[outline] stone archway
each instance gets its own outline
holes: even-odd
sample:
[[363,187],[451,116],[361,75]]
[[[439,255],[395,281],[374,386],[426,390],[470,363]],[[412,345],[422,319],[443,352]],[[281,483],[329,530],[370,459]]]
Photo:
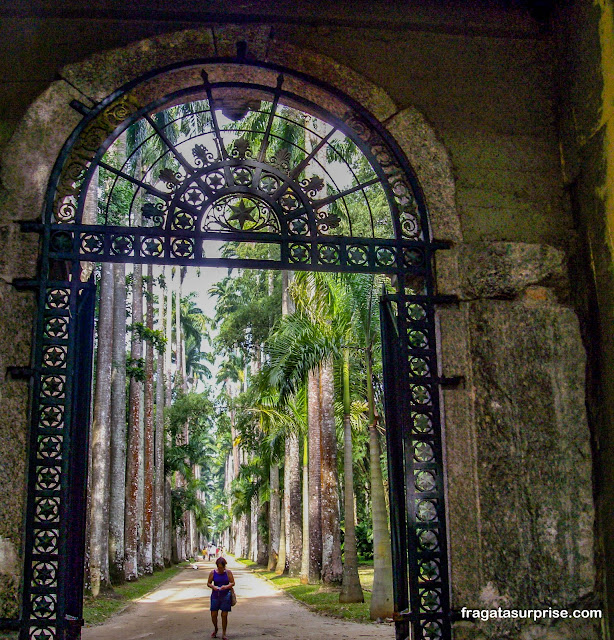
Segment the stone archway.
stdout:
[[[407,140],[407,136],[400,135],[406,148],[413,151],[418,172],[424,173],[427,180],[433,164],[431,155],[441,154],[443,150],[437,143],[429,128],[416,112],[397,112],[389,99],[369,83],[360,79],[349,70],[342,70],[331,62],[318,56],[301,55],[287,47],[280,47],[284,54],[279,57],[301,62],[300,66],[306,66],[312,70],[316,68],[324,75],[326,69],[332,70],[332,81],[351,87],[356,106],[365,103],[372,109],[371,116],[375,121],[385,120],[387,125],[398,128],[400,133],[416,131],[425,139],[416,144]],[[60,81],[43,96],[30,111],[17,135],[25,146],[29,146],[28,138],[36,131],[36,136],[40,131],[41,120],[47,120],[55,135],[48,138],[49,147],[45,146],[38,158],[28,158],[38,166],[39,173],[21,176],[22,190],[25,186],[23,181],[38,180],[43,176],[42,168],[50,165],[40,156],[47,155],[47,161],[53,156],[53,140],[59,141],[74,122],[74,111],[87,113],[89,109],[88,101],[94,103],[92,96],[95,92],[88,94],[84,85],[88,80],[88,63],[84,63],[84,69],[69,68],[64,77],[70,77],[68,90],[65,82]],[[169,93],[174,89],[188,85],[198,71],[188,58],[187,63],[168,67],[163,75],[147,77],[140,83],[141,99],[160,92]],[[305,94],[305,98],[324,107],[333,115],[346,117],[347,104],[325,89],[331,77],[325,77],[321,85],[307,82],[304,86],[300,69],[297,75],[288,75],[291,91],[293,82],[299,88],[296,92]],[[217,36],[215,49],[217,64],[208,70],[213,82],[222,78],[226,81],[235,82],[255,81],[264,71],[255,71],[242,57],[238,66],[236,56],[226,64],[219,60],[221,38]],[[449,214],[451,202],[449,190],[452,186],[451,181],[433,181],[429,187],[435,210],[441,209],[442,213]],[[154,64],[164,52],[165,46],[174,39],[169,36],[168,40],[162,38],[150,48],[148,43],[141,43],[135,47],[137,53],[150,52],[151,56],[147,55],[145,65]],[[95,63],[96,72],[90,81],[96,82],[100,78],[110,83],[117,79],[108,80],[122,68],[117,65],[116,53],[112,52],[107,58],[108,73],[103,70],[98,59]],[[442,224],[444,217],[435,215],[431,221],[432,232],[450,236],[450,240],[459,238],[458,225],[449,220]],[[42,610],[53,617],[54,600],[46,597],[40,602]],[[183,62],[190,52],[175,44],[175,54],[180,53],[179,57]],[[241,40],[233,43],[239,55],[245,50],[245,42]],[[444,159],[434,173],[441,176],[442,167],[449,172],[449,164]],[[44,627],[33,626],[30,630],[34,637],[41,633],[44,638]],[[122,60],[131,60],[130,52],[123,51],[118,57]],[[192,46],[197,38],[191,31],[186,39]],[[177,41],[185,43],[186,33],[176,36]],[[27,189],[30,194],[43,193],[38,188]],[[21,228],[27,230],[37,230],[38,226],[26,225]],[[271,64],[273,69],[282,68],[278,60]],[[233,31],[220,29],[220,34],[227,36]],[[66,110],[66,99],[70,100],[71,109]],[[199,34],[207,40],[209,31]],[[15,166],[15,177],[19,178],[19,169]],[[62,167],[56,164],[55,176]],[[434,631],[437,637],[441,637],[441,631]],[[22,208],[15,202],[15,211]],[[99,92],[104,93],[106,89],[98,87]],[[22,286],[27,287],[28,282],[21,282]],[[372,139],[371,143],[377,146],[377,142]],[[251,50],[247,42],[247,52]],[[364,130],[368,140],[370,135]],[[118,116],[114,111],[112,118]],[[28,216],[24,215],[22,219],[26,220]],[[387,153],[382,146],[381,151]],[[351,81],[348,85],[347,76]],[[431,597],[425,592],[425,597]],[[271,57],[268,51],[267,58]]]
[[[411,108],[399,110],[391,99],[373,83],[328,58],[273,38],[269,27],[226,25],[210,29],[192,30],[151,39],[63,68],[59,79],[31,107],[4,154],[2,179],[6,194],[2,208],[3,240],[1,274],[6,332],[1,337],[0,351],[6,365],[25,365],[31,346],[30,325],[22,319],[35,317],[31,297],[17,292],[8,284],[22,277],[35,279],[37,244],[35,235],[20,234],[17,222],[36,221],[42,209],[46,185],[61,147],[82,116],[68,105],[74,99],[89,107],[127,81],[151,69],[205,57],[223,59],[237,56],[237,42],[247,43],[246,55],[307,74],[341,90],[366,108],[392,134],[414,168],[428,205],[433,238],[454,243],[452,250],[439,255],[436,274],[439,292],[458,296],[461,305],[439,311],[443,373],[449,377],[464,375],[466,387],[444,392],[447,423],[445,450],[447,455],[452,602],[453,608],[522,602],[522,582],[533,578],[530,568],[519,569],[520,577],[507,592],[500,592],[492,579],[499,567],[492,557],[504,551],[492,518],[485,512],[511,480],[493,475],[497,463],[487,450],[496,443],[496,435],[487,427],[501,419],[507,429],[514,420],[498,400],[509,396],[511,405],[523,403],[521,391],[514,389],[514,383],[496,366],[490,376],[488,345],[494,335],[500,341],[506,336],[506,323],[525,324],[525,334],[550,323],[554,331],[542,335],[545,363],[555,369],[551,388],[541,387],[539,398],[548,398],[547,407],[564,407],[545,428],[558,436],[557,451],[565,451],[576,475],[572,484],[549,483],[544,500],[545,509],[533,524],[546,540],[554,521],[570,542],[556,546],[559,552],[568,547],[575,563],[539,579],[539,593],[553,593],[560,602],[569,603],[591,592],[594,578],[590,454],[583,400],[583,351],[575,314],[556,297],[564,290],[566,273],[563,252],[550,247],[512,243],[479,243],[464,246],[455,201],[451,163],[443,146],[420,113]],[[15,541],[19,539],[23,506],[19,489],[23,486],[27,393],[22,384],[3,383],[6,430],[16,472],[14,499],[7,507],[8,558],[6,575],[17,600]],[[523,339],[514,339],[496,357],[507,359],[515,349],[523,349]],[[543,461],[524,458],[532,475],[554,457],[550,451]],[[527,508],[516,505],[520,528],[533,517]],[[517,443],[514,438],[503,441],[499,452],[504,459]],[[526,358],[516,375],[528,375],[530,359]],[[530,430],[528,415],[519,417],[526,433]],[[576,497],[573,509],[566,501],[573,491]],[[484,399],[494,396],[494,404],[489,408]],[[523,488],[527,495],[533,495],[530,487]]]

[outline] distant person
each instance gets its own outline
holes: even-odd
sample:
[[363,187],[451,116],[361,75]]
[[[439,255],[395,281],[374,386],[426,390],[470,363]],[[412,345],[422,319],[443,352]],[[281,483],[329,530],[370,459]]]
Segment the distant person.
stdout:
[[215,558],[216,552],[216,548],[212,541],[211,543],[210,541],[208,548],[208,560],[210,561]]
[[227,562],[222,556],[216,559],[216,568],[210,572],[207,586],[212,589],[210,610],[212,622],[214,626],[214,630],[211,635],[211,638],[217,638],[218,628],[218,611],[221,611],[223,640],[228,640],[226,634],[228,613],[231,609],[232,595],[231,591],[235,584],[232,572],[226,569]]

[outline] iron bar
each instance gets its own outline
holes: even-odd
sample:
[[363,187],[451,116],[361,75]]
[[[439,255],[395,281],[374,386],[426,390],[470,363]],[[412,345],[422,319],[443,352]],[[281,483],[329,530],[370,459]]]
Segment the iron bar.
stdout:
[[320,199],[313,201],[313,205],[314,209],[318,209],[346,196],[380,182],[380,178],[375,178],[364,183],[356,185],[342,192]]
[[330,139],[337,131],[337,129],[333,127],[328,133],[311,151],[292,171],[290,174],[290,178],[294,180],[298,177],[301,173],[315,157],[322,148]]
[[150,114],[146,114],[145,119],[175,157],[184,168],[190,173],[195,169],[192,166],[182,155],[164,132],[157,124]]
[[207,73],[203,70],[201,74],[205,85],[208,102],[212,117],[212,121],[214,129],[214,137],[218,151],[219,157],[222,159],[227,159],[228,155],[222,137],[215,111],[215,107],[210,84]]
[[270,134],[272,129],[272,126],[276,113],[280,95],[280,91],[284,80],[283,75],[279,74],[277,81],[277,86],[275,91],[270,113],[267,123],[266,129],[260,148],[258,155],[258,162],[264,162],[266,152],[268,147]]
[[122,171],[113,167],[105,162],[101,160],[99,166],[121,177],[129,182],[142,188],[151,194],[163,200],[170,200],[170,194],[165,193],[146,183],[129,175]]

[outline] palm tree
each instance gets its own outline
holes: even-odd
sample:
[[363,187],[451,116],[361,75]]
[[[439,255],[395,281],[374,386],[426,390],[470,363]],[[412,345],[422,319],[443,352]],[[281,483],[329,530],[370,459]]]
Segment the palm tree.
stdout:
[[143,523],[140,564],[144,574],[151,574],[153,570],[153,528],[154,492],[154,417],[153,413],[154,397],[154,347],[152,336],[154,326],[153,271],[153,265],[147,264],[146,301],[146,327],[149,337],[146,341],[145,350],[144,410],[144,445],[143,460],[144,482],[143,507]]
[[320,368],[320,385],[321,403],[320,407],[321,469],[322,567],[322,580],[326,583],[336,584],[341,583],[343,571],[341,556],[341,549],[339,517],[337,465],[337,445],[334,409],[334,384],[333,361],[331,356],[322,361]]
[[309,503],[308,515],[309,529],[309,561],[308,578],[310,584],[320,582],[322,566],[322,545],[321,470],[321,431],[320,378],[319,368],[314,371],[310,372],[307,385],[308,391],[308,465]]
[[[281,324],[279,330],[272,339],[270,348],[273,370],[283,389],[290,388],[307,375],[309,390],[310,430],[309,437],[311,473],[309,477],[310,518],[310,580],[317,580],[317,559],[319,555],[317,525],[317,489],[320,478],[336,487],[333,475],[336,467],[328,461],[335,459],[336,443],[334,432],[326,425],[334,425],[334,417],[330,409],[332,396],[331,358],[338,358],[343,353],[346,365],[343,378],[345,449],[345,519],[346,525],[343,599],[347,601],[361,601],[363,596],[358,577],[353,508],[354,497],[353,490],[352,445],[350,414],[350,385],[348,345],[352,342],[356,324],[352,322],[355,306],[346,287],[337,279],[320,275],[309,275],[298,278],[302,289],[294,288],[299,312]],[[337,548],[331,521],[337,520],[335,506],[326,501],[332,492],[325,487],[322,521],[328,527],[322,535],[324,541],[329,536],[329,548],[323,564],[329,574],[321,576],[326,580],[335,582],[341,578],[340,561],[333,554]],[[312,369],[319,364],[319,376],[313,376]],[[327,453],[318,464],[320,451]],[[319,431],[313,427],[319,424]]]
[[[329,370],[325,370],[324,376],[320,373],[321,365],[339,353],[338,342],[330,322],[320,320],[329,318],[326,307],[329,300],[326,288],[322,286],[322,275],[300,274],[297,278],[294,289],[298,311],[294,314],[283,319],[269,346],[271,358],[271,378],[273,383],[279,384],[282,397],[288,394],[303,381],[307,379],[309,446],[309,539],[310,543],[309,582],[318,582],[321,578],[323,541],[326,539],[327,563],[333,570],[324,576],[329,582],[341,579],[340,540],[335,531],[339,527],[333,504],[336,499],[336,476],[331,459],[336,453],[336,438],[330,435],[331,424],[334,431],[333,395],[331,391],[332,377]],[[321,436],[323,416],[325,421],[324,453],[327,457],[322,474]],[[325,519],[322,518],[322,477],[325,481],[324,487]],[[322,393],[322,378],[324,382],[324,393]]]
[[[110,445],[111,467],[109,493],[109,529],[108,536],[110,577],[113,583],[120,584],[124,581],[124,528],[126,480],[126,271],[124,263],[117,263],[113,265],[114,287],[113,318],[113,344],[111,384],[111,436]],[[120,165],[126,160],[126,135],[122,134],[116,142],[108,160],[111,164]],[[127,211],[122,205],[122,199],[112,205],[111,220],[125,225]],[[107,192],[112,182],[103,183],[103,189]]]
[[342,588],[339,599],[341,603],[364,602],[364,597],[358,573],[358,563],[356,542],[354,500],[353,448],[352,441],[350,379],[350,353],[348,347],[343,348],[343,366],[342,370],[343,384],[343,412],[344,446],[344,519],[345,526],[344,547],[344,558]]
[[[165,329],[166,347],[164,361],[164,366],[165,374],[164,383],[165,387],[164,402],[165,407],[170,408],[172,401],[172,310],[172,270],[164,266],[164,275],[166,287],[165,306]],[[164,474],[164,528],[163,555],[165,567],[171,564],[172,558],[172,541],[173,537],[171,499],[171,478]],[[165,438],[164,446],[172,444]]]
[[[243,400],[245,418],[241,427],[245,436],[245,429],[252,425],[252,438],[250,442],[250,448],[258,447],[258,455],[261,460],[266,460],[267,464],[262,473],[266,473],[266,468],[275,467],[279,468],[278,462],[280,457],[286,454],[290,438],[297,440],[305,431],[306,416],[304,411],[299,411],[298,407],[304,407],[304,393],[298,402],[290,398],[280,399],[278,392],[269,385],[267,371],[254,378]],[[273,568],[277,573],[283,573],[286,566],[283,541],[284,523],[283,518],[280,523],[280,532],[279,551],[276,564]],[[284,484],[286,489],[290,483],[288,476],[291,472],[287,465],[284,469]],[[284,508],[289,507],[290,492],[285,492]],[[258,416],[258,424],[250,422],[250,416]],[[270,470],[267,474],[270,486]],[[271,490],[278,488],[274,484]],[[300,493],[298,507],[300,511]],[[291,520],[286,517],[286,522]],[[265,482],[263,477],[263,487]],[[298,522],[300,528],[300,518]]]
[[[295,430],[289,430],[285,435],[284,486],[284,510],[287,557],[284,562],[288,567],[289,576],[300,576],[303,539],[301,503],[301,489],[299,433]],[[289,292],[289,287],[294,278],[292,272],[282,271],[282,317],[291,314],[296,310]]]
[[98,324],[98,341],[95,396],[94,403],[94,418],[92,426],[91,459],[91,470],[90,555],[89,562],[91,590],[94,597],[98,596],[101,588],[110,587],[108,567],[108,532],[109,516],[108,489],[110,473],[110,456],[109,445],[111,433],[111,423],[110,419],[111,401],[110,393],[112,368],[112,342],[109,338],[112,334],[113,312],[113,267],[111,263],[104,263],[101,270],[100,305]]
[[299,437],[298,433],[291,432],[286,435],[286,446],[285,463],[288,470],[288,477],[285,487],[285,491],[288,497],[287,535],[288,539],[288,570],[290,576],[299,576],[301,571],[301,559],[303,540],[301,501],[301,475]]
[[392,568],[391,543],[386,506],[386,497],[381,466],[381,450],[379,438],[373,381],[373,370],[374,354],[379,342],[379,332],[378,307],[374,299],[377,284],[373,276],[354,275],[343,279],[353,310],[352,315],[356,329],[355,334],[364,349],[366,363],[366,391],[368,406],[368,418],[373,530],[374,562],[374,580],[370,605],[370,618],[375,619],[392,616],[394,609],[392,586]]
[[[165,529],[164,506],[165,483],[164,462],[165,437],[164,430],[165,383],[164,376],[164,363],[165,357],[164,348],[158,349],[156,372],[156,402],[154,449],[154,463],[155,475],[154,506],[153,559],[153,570],[164,568],[164,533]],[[164,279],[161,275],[158,280],[161,285],[158,297],[158,306],[157,329],[160,335],[163,333],[164,310],[165,304]]]
[[[239,445],[239,440],[237,430],[236,415],[234,403],[234,397],[243,391],[243,387],[245,380],[245,371],[246,363],[243,353],[228,353],[218,370],[217,381],[223,383],[223,393],[228,410],[228,414],[230,421],[230,427],[232,447],[232,474],[230,482],[238,478],[243,460],[243,453]],[[246,548],[247,532],[247,520],[243,512],[237,517],[233,517],[232,528],[232,537],[235,554],[243,556]],[[238,391],[234,384],[238,384]]]
[[142,323],[143,315],[142,265],[135,264],[133,269],[132,292],[132,317],[133,325],[130,356],[131,366],[131,373],[129,387],[129,408],[126,483],[125,518],[125,561],[124,565],[125,577],[126,581],[133,581],[138,579],[138,564],[137,551],[139,531],[139,478],[141,463],[141,434],[139,425],[143,371],[142,366],[142,355],[143,349],[141,336],[136,329],[137,324]]
[[124,579],[124,514],[126,471],[126,283],[125,264],[113,264],[114,284],[113,331],[113,354],[111,388],[111,469],[109,495],[109,563],[111,580],[115,583],[122,583]]
[[204,338],[209,339],[209,320],[198,306],[194,300],[195,293],[191,293],[181,300],[181,328],[185,346],[184,349],[185,367],[187,382],[192,385],[197,381],[211,378],[211,371],[205,362],[214,363],[214,357],[200,350]]
[[302,528],[302,543],[301,556],[300,577],[302,585],[309,582],[310,557],[309,522],[309,499],[311,494],[309,484],[308,449],[308,437],[306,433],[303,439],[302,479],[303,480],[302,497],[302,515],[303,519]]

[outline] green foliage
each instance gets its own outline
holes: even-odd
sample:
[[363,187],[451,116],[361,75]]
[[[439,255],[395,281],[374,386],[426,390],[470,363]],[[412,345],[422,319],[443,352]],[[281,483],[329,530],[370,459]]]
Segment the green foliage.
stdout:
[[358,555],[365,559],[373,559],[373,535],[372,524],[370,520],[363,520],[358,522],[356,526],[356,542]]
[[126,356],[126,374],[128,378],[134,379],[139,382],[145,382],[145,365],[144,358],[133,358]]
[[213,420],[215,416],[215,409],[209,397],[209,390],[202,393],[195,393],[179,394],[170,408],[166,412],[166,418],[169,432],[174,441],[187,425],[191,439],[202,443],[210,441],[213,428]]
[[227,353],[239,349],[248,359],[256,358],[261,347],[267,339],[272,328],[281,315],[281,287],[279,274],[274,274],[270,272],[245,270],[236,277],[229,276],[210,289],[210,294],[218,298],[214,321],[218,329],[218,334],[214,342],[217,348]]
[[200,483],[192,480],[187,486],[175,488],[171,492],[171,509],[173,525],[183,530],[186,524],[182,515],[190,510],[194,515],[197,530],[206,537],[210,537],[211,527],[210,529],[211,522],[206,508],[198,497],[197,490],[204,488]]
[[181,328],[185,343],[186,372],[189,378],[202,380],[211,377],[211,371],[205,362],[213,363],[214,358],[201,350],[203,340],[210,342],[209,331],[211,322],[194,301],[195,294],[191,293],[180,300],[181,312]]
[[[228,419],[218,401],[214,403],[210,398],[211,390],[207,388],[201,393],[178,394],[173,405],[165,411],[166,428],[171,444],[167,444],[165,451],[165,475],[181,474],[182,483],[172,491],[173,521],[181,528],[185,510],[193,511],[199,530],[208,537],[217,537],[229,526],[230,520],[223,489],[224,485],[224,468],[226,457],[231,449]],[[195,478],[194,468],[200,468],[200,479]],[[183,440],[187,431],[188,441]]]
[[[126,224],[128,215],[134,194],[134,188],[132,184],[119,178],[112,172],[100,166],[98,179],[97,222],[103,224],[121,225]],[[105,161],[114,168],[121,169],[125,158],[125,149],[123,143],[117,142],[105,155]]]
[[148,328],[144,323],[137,322],[128,327],[128,330],[130,330],[137,334],[140,339],[144,341],[150,342],[159,353],[164,353],[165,347],[167,341],[163,331]]

